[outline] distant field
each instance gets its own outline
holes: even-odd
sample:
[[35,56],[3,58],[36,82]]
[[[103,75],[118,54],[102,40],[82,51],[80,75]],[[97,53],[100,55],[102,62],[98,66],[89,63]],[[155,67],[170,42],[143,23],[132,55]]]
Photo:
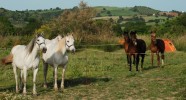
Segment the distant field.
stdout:
[[[178,51],[174,53],[165,53],[165,66],[162,68],[156,67],[152,67],[150,61],[150,55],[148,50],[145,60],[144,71],[142,72],[136,72],[134,65],[132,73],[128,71],[128,67],[126,62],[126,58],[125,54],[123,50],[117,50],[113,52],[105,52],[101,50],[91,49],[80,49],[74,54],[69,54],[69,62],[68,67],[66,71],[65,90],[62,94],[59,90],[59,92],[54,92],[53,87],[53,69],[49,66],[48,83],[48,89],[44,89],[42,86],[43,82],[43,78],[42,65],[39,66],[39,72],[37,76],[37,88],[38,96],[33,98],[32,93],[32,71],[30,70],[28,74],[27,90],[28,92],[27,96],[23,96],[22,94],[15,94],[15,81],[13,71],[11,65],[5,66],[0,64],[0,99],[31,99],[42,100],[57,99],[63,99],[67,100],[72,99],[110,99],[114,100],[119,99],[169,99],[186,99],[186,63],[184,58],[186,58],[186,53]],[[9,50],[6,51],[1,49],[0,52],[0,58],[1,58],[9,53]],[[58,76],[59,84],[61,81],[61,73],[62,69],[58,67]]]
[[[144,18],[147,25],[155,25],[155,22],[147,22],[150,20],[160,19],[161,21],[160,20],[159,24],[165,23],[163,22],[168,18],[164,16],[154,17],[156,16],[149,16],[141,15],[142,18]],[[96,20],[98,19],[109,20],[111,18],[115,21],[117,21],[119,18],[119,16],[105,16],[103,17],[96,17],[92,19]],[[132,16],[121,16],[125,19],[128,19],[134,17]],[[121,23],[125,23],[128,21],[124,21]],[[139,14],[139,16],[140,16],[140,15]]]
[[[132,16],[136,14],[140,14],[136,12],[134,12],[130,9],[133,7],[110,7],[104,6],[100,6],[98,7],[94,7],[98,12],[99,13],[100,13],[102,17],[107,16],[108,16],[107,12],[110,11],[111,15],[114,16]],[[104,9],[106,10],[103,10]]]

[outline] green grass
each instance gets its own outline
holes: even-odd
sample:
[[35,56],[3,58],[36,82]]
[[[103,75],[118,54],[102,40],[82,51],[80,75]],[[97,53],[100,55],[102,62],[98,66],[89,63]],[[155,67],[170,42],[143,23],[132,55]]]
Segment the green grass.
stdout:
[[[42,64],[39,68],[39,72],[37,76],[37,88],[38,96],[32,96],[32,72],[30,69],[28,75],[27,89],[28,93],[27,96],[23,96],[21,93],[17,94],[15,92],[15,81],[13,71],[11,65],[5,66],[0,64],[0,99],[54,99],[90,99],[110,99],[114,100],[119,99],[186,99],[186,69],[185,65],[186,65],[185,59],[186,57],[186,53],[178,51],[174,53],[165,53],[165,66],[162,68],[156,67],[152,67],[150,61],[150,57],[149,50],[145,59],[144,68],[144,72],[136,72],[134,65],[132,73],[128,71],[128,67],[126,63],[126,57],[123,50],[119,50],[112,52],[105,52],[100,50],[92,49],[85,49],[83,50],[79,50],[74,54],[69,54],[69,61],[68,66],[66,72],[65,86],[65,90],[62,94],[60,91],[56,93],[53,89],[53,71],[52,67],[49,67],[49,71],[47,79],[48,81],[48,89],[45,89],[42,87],[43,83],[43,79]],[[60,85],[61,77],[61,73],[62,69],[58,67],[58,81]],[[9,50],[8,51],[0,50],[0,58],[8,54]],[[155,59],[155,65],[157,64]]]

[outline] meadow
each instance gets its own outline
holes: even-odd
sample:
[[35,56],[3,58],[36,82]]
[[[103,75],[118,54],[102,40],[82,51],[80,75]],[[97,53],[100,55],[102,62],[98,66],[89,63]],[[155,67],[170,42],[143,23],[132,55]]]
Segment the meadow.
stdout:
[[[0,99],[4,100],[15,99],[13,100],[26,99],[46,100],[63,99],[75,99],[79,100],[84,99],[109,99],[113,100],[120,99],[166,99],[186,99],[186,64],[185,60],[186,56],[186,53],[181,51],[177,51],[173,53],[165,53],[165,66],[161,67],[156,67],[157,64],[155,60],[154,66],[151,66],[150,57],[150,52],[148,51],[145,59],[144,68],[144,72],[136,72],[133,64],[132,72],[127,71],[129,70],[126,61],[126,56],[123,49],[119,49],[112,52],[106,52],[102,50],[98,49],[78,49],[77,47],[77,52],[74,54],[69,53],[69,61],[66,73],[65,84],[65,88],[64,92],[59,91],[55,92],[53,88],[53,71],[52,67],[49,67],[49,72],[47,77],[48,83],[48,89],[43,88],[43,68],[41,63],[39,69],[37,76],[37,88],[38,96],[32,96],[32,70],[29,70],[28,74],[27,89],[28,93],[27,96],[23,96],[22,93],[16,94],[15,91],[15,81],[13,71],[11,65],[0,65]],[[8,54],[10,50],[0,49],[0,58],[1,58]],[[58,82],[60,85],[61,79],[61,74],[62,68],[58,68]]]

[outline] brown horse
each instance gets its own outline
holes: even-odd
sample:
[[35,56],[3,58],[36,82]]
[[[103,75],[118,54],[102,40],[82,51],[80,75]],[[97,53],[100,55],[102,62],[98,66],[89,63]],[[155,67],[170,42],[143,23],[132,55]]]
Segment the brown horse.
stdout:
[[132,64],[131,60],[131,56],[135,56],[136,71],[140,71],[138,70],[138,66],[140,59],[140,55],[142,59],[141,60],[141,70],[143,70],[143,64],[145,56],[146,49],[146,45],[145,41],[141,39],[137,39],[136,32],[133,32],[133,30],[130,34],[130,41],[128,47],[129,64],[130,68],[129,70],[130,72],[132,70],[132,66],[131,62]]
[[[124,31],[123,35],[124,39],[123,47],[124,47],[125,52],[127,55],[127,62],[129,66],[129,61],[128,48],[130,41],[129,32],[125,31]],[[135,63],[135,56],[133,55],[134,60],[133,63],[134,65]]]
[[156,53],[158,62],[158,66],[160,66],[160,57],[159,53],[161,53],[162,65],[163,67],[164,63],[164,58],[165,44],[163,40],[161,39],[156,39],[156,35],[155,32],[151,32],[151,43],[149,47],[149,48],[151,51],[151,59],[152,65],[153,67],[153,63],[154,53]]

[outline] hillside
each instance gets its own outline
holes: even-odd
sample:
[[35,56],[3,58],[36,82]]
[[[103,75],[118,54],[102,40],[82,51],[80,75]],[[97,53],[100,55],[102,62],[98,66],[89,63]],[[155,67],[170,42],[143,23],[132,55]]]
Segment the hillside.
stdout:
[[131,10],[135,12],[138,12],[139,14],[146,15],[151,15],[156,14],[161,11],[157,10],[147,7],[143,6],[136,6],[131,9]]
[[160,11],[147,7],[143,6],[127,7],[115,7],[103,6],[99,6],[94,8],[97,9],[98,12],[97,17],[112,16],[127,16],[140,15],[138,14],[143,15],[152,15],[157,13]]
[[[0,16],[6,17],[15,27],[23,27],[27,24],[28,24],[30,18],[33,18],[38,20],[42,22],[43,23],[47,22],[52,19],[58,17],[63,11],[63,9],[61,9],[57,7],[58,8],[53,8],[41,10],[40,9],[36,10],[31,10],[17,11],[13,11],[2,8],[0,8]],[[94,7],[97,11],[97,17],[110,16],[132,16],[141,14],[145,15],[157,13],[159,11],[148,7],[139,6],[131,7],[117,7],[101,6],[97,6],[99,7]]]

